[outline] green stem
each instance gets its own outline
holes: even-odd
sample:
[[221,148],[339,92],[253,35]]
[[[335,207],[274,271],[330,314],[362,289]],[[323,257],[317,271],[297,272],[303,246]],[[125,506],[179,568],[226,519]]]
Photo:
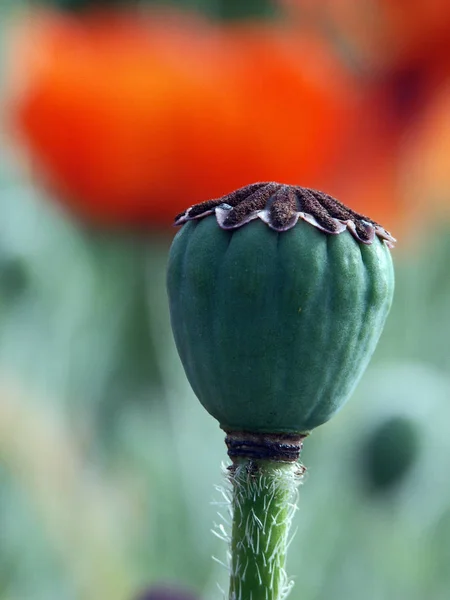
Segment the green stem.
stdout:
[[289,531],[293,514],[295,510],[296,490],[303,472],[302,466],[295,462],[284,462],[238,458],[230,469],[231,473],[233,519],[231,545],[231,566],[229,600],[279,600],[284,599],[292,586],[286,575],[285,566]]

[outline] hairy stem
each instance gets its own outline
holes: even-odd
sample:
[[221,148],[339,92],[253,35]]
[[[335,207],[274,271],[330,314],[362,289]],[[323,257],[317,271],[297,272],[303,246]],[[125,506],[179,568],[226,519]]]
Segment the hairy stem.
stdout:
[[282,462],[271,460],[258,460],[246,458],[238,458],[230,468],[232,489],[232,505],[233,515],[231,545],[231,566],[229,600],[281,600],[286,597],[292,586],[286,575],[285,567],[288,538],[292,517],[296,507],[296,491],[304,469],[297,462]]

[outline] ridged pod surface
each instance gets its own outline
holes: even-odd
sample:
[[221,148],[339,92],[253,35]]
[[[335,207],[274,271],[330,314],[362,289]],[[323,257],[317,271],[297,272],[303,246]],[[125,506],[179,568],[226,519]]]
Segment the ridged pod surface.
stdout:
[[178,351],[190,384],[202,404],[225,430],[264,433],[306,433],[328,420],[347,400],[366,367],[381,334],[392,300],[394,285],[393,267],[389,247],[395,241],[385,230],[369,219],[355,213],[325,194],[302,188],[269,183],[246,187],[223,198],[194,206],[178,217],[176,223],[183,225],[173,241],[168,265],[168,289],[172,327]]

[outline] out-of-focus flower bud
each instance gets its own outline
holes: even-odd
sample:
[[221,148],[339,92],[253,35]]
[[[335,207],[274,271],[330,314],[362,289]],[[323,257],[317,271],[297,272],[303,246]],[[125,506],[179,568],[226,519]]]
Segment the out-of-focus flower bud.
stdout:
[[414,421],[404,416],[393,416],[378,424],[364,441],[361,450],[361,477],[370,491],[379,494],[389,492],[400,484],[406,476],[416,461],[420,451],[420,442],[419,431]]

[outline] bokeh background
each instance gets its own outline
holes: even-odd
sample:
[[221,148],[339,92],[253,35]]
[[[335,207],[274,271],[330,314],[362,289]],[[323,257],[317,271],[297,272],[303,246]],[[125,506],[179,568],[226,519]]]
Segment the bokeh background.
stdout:
[[[167,254],[174,232],[172,217],[188,206],[258,180],[275,180],[323,189],[382,224],[399,239],[394,254],[398,282],[394,306],[373,361],[345,410],[307,439],[302,457],[309,474],[301,490],[288,569],[296,581],[291,600],[445,600],[450,588],[450,4],[447,0],[199,0],[171,2],[56,1],[46,2],[1,1],[0,6],[0,600],[117,600],[202,598],[221,598],[227,583],[225,544],[210,532],[219,518],[225,454],[222,431],[199,405],[188,386],[171,339],[164,280]],[[153,586],[176,586],[173,595]]]

